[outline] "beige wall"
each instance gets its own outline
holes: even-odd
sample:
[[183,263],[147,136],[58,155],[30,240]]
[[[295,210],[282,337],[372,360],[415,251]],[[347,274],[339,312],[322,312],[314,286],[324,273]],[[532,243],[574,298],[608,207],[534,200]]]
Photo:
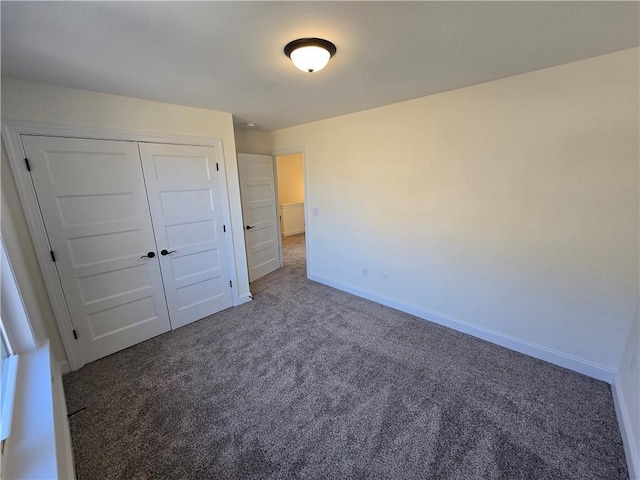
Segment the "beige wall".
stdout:
[[612,376],[617,369],[638,297],[639,176],[639,52],[637,48],[453,91],[274,132],[270,140],[274,151],[299,146],[306,147],[308,209],[318,209],[307,228],[311,277],[473,332],[486,332],[518,347]]
[[[236,264],[238,292],[240,297],[249,296],[249,287],[245,252],[234,133],[231,114],[227,113],[168,104],[30,82],[9,78],[2,78],[2,120],[44,122],[84,127],[215,138],[222,138],[231,212],[232,230]],[[16,226],[16,240],[23,248],[8,248],[12,263],[23,264],[28,271],[17,274],[23,279],[28,278],[30,285],[20,284],[21,289],[38,292],[38,300],[47,329],[50,333],[57,360],[65,360],[60,351],[60,341],[56,337],[50,305],[44,299],[42,278],[35,259],[30,239],[24,227],[25,222],[10,169],[3,158],[2,172],[3,198],[3,214],[8,212]],[[3,217],[3,230],[6,225]]]
[[237,152],[241,153],[258,154],[270,154],[270,138],[269,133],[251,130],[243,130],[235,129],[235,139]]
[[297,154],[277,155],[276,159],[279,205],[285,204],[304,203],[304,180],[303,159],[302,154]]

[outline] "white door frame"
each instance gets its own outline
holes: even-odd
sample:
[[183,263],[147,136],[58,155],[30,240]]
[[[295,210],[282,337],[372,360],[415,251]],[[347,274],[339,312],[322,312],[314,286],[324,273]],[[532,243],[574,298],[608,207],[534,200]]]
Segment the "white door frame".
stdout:
[[[276,200],[279,206],[277,189],[278,185],[277,172],[277,161],[276,157],[280,155],[295,154],[301,154],[303,159],[303,172],[304,194],[304,209],[305,231],[306,272],[307,279],[310,275],[312,258],[309,241],[311,228],[309,204],[308,179],[307,156],[307,149],[303,146],[298,146],[296,147],[291,147],[276,149],[270,152],[274,159],[274,168],[276,191]],[[283,258],[281,242],[281,234],[280,237],[281,260]],[[280,216],[278,213],[278,228],[280,228]]]
[[274,180],[274,190],[275,200],[277,212],[276,218],[278,235],[277,234],[278,242],[278,248],[280,261],[279,265],[281,269],[284,265],[284,256],[282,246],[282,228],[281,221],[282,223],[281,214],[279,200],[279,189],[277,169],[277,160],[276,155],[271,155],[272,161],[273,172]]
[[[221,171],[221,193],[223,205],[223,215],[225,223],[232,227],[225,163],[221,139],[215,138],[186,136],[107,129],[100,129],[36,122],[7,121],[2,123],[3,140],[5,145],[30,234],[52,307],[61,338],[72,370],[77,370],[84,365],[77,342],[74,338],[72,324],[56,269],[50,257],[51,250],[32,181],[25,164],[25,156],[20,138],[21,135],[32,135],[107,140],[115,140],[148,143],[161,143],[215,147],[218,161]],[[237,287],[239,283],[235,263],[236,252],[233,243],[233,227],[225,237],[228,255],[227,260],[230,276],[235,283],[232,289],[233,306],[244,303],[239,297]]]

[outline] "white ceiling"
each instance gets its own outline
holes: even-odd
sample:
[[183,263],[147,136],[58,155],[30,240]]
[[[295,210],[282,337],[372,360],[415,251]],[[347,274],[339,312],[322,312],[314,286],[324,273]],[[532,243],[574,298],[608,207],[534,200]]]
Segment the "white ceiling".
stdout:
[[[638,46],[639,42],[639,2],[25,2],[1,2],[2,74],[46,83],[234,113],[236,126],[255,121],[259,130],[268,131],[436,93]],[[312,75],[298,71],[283,53],[283,47],[293,39],[311,36],[326,38],[337,45],[337,53],[325,69]]]

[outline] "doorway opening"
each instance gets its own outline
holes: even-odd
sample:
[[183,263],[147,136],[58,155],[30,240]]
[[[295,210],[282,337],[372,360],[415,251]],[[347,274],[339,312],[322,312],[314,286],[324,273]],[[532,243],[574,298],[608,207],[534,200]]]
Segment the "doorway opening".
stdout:
[[304,149],[293,149],[276,153],[272,156],[268,155],[237,153],[238,165],[248,271],[250,283],[282,267],[288,267],[287,262],[295,257],[295,264],[302,269],[303,274],[308,277],[309,268],[307,255],[308,221],[306,207]]
[[306,225],[304,156],[302,152],[275,154],[275,166],[277,186],[277,195],[282,251],[283,266],[287,267],[295,265],[306,264]]

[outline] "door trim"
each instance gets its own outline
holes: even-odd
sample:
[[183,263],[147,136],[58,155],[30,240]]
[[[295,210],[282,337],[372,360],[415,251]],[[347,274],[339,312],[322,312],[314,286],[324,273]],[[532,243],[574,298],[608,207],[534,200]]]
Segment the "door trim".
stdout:
[[[215,147],[218,161],[220,165],[224,188],[221,192],[222,196],[224,221],[232,227],[225,163],[221,139],[107,129],[97,129],[38,122],[4,121],[2,125],[2,136],[28,227],[61,338],[71,369],[76,370],[85,365],[78,344],[73,335],[73,325],[67,307],[58,274],[50,255],[50,247],[43,220],[41,216],[34,187],[24,162],[25,157],[20,136],[26,135],[105,140],[114,140],[147,143],[159,143]],[[245,301],[238,296],[238,278],[234,259],[237,254],[233,245],[233,228],[229,228],[225,240],[228,252],[227,259],[230,276],[235,283],[232,289],[233,306],[239,305]]]
[[[297,154],[301,154],[303,158],[303,170],[304,192],[304,210],[305,232],[305,245],[306,267],[306,274],[307,278],[310,278],[312,261],[312,253],[310,247],[310,241],[312,225],[310,221],[309,192],[308,166],[307,157],[307,150],[305,146],[299,146],[295,147],[290,147],[275,149],[270,152],[274,159],[274,168],[276,168],[276,157],[280,155]],[[277,187],[277,172],[276,175],[276,189]],[[283,258],[282,253],[281,254],[281,258]]]
[[282,246],[282,235],[281,214],[279,200],[279,190],[277,168],[277,159],[276,155],[271,155],[272,161],[273,172],[274,182],[274,191],[276,207],[276,217],[278,246],[279,260],[279,266],[281,269],[284,265],[284,254]]

